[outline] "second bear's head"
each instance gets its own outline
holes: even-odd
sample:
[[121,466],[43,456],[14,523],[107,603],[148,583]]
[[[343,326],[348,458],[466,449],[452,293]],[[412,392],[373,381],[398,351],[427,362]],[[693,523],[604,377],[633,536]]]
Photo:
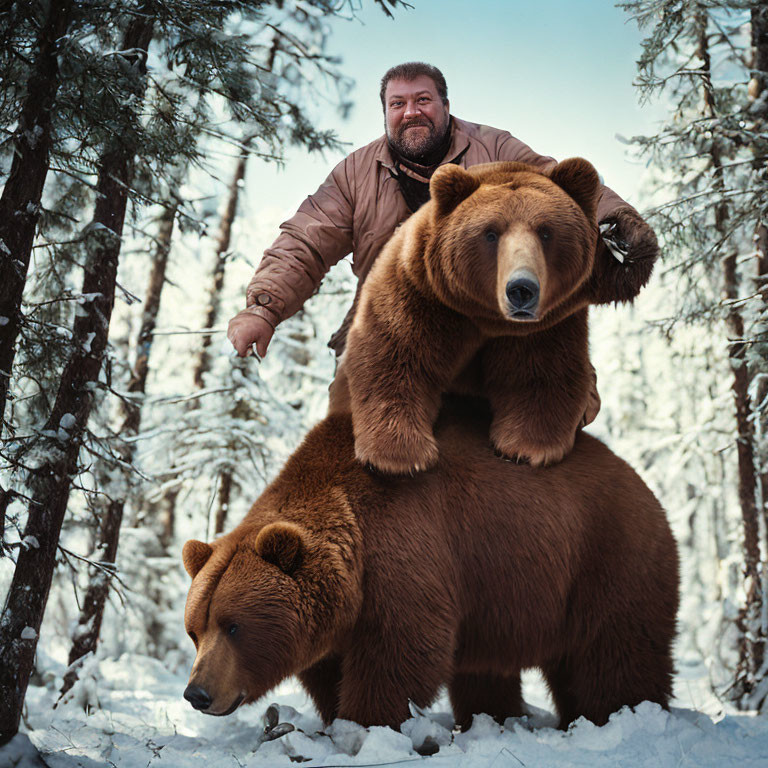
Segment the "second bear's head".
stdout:
[[579,157],[563,161],[547,172],[514,161],[491,163],[464,169],[455,165],[443,165],[434,173],[430,184],[431,232],[424,255],[430,283],[442,301],[474,319],[504,324],[524,332],[554,321],[587,302],[577,302],[577,294],[591,273],[597,240],[597,205],[601,192],[598,174],[589,162]]

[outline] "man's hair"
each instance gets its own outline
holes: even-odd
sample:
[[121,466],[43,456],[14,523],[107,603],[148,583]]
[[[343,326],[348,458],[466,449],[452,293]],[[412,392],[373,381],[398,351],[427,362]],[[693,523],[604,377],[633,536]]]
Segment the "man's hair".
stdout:
[[380,97],[383,108],[386,112],[385,94],[387,85],[390,80],[398,79],[410,82],[423,75],[427,76],[434,82],[438,94],[445,105],[448,101],[446,81],[441,71],[432,65],[422,62],[407,62],[392,67],[382,76],[380,91]]

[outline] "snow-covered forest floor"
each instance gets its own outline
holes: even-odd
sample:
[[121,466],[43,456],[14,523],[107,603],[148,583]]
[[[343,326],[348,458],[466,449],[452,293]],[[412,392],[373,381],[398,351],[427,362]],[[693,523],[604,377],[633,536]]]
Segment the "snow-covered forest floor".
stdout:
[[[579,720],[567,733],[554,729],[545,690],[537,674],[526,675],[524,686],[527,701],[533,705],[531,718],[509,720],[502,729],[486,716],[477,717],[470,732],[452,735],[450,710],[445,699],[438,700],[428,717],[417,717],[405,723],[401,734],[387,728],[365,729],[341,720],[325,730],[298,683],[288,681],[265,699],[226,718],[214,718],[195,712],[181,696],[187,681],[185,662],[174,669],[151,657],[127,653],[116,659],[104,659],[91,665],[71,700],[52,711],[56,693],[44,687],[31,687],[27,700],[29,735],[22,735],[0,752],[0,766],[37,766],[29,738],[50,768],[118,766],[125,768],[205,766],[212,768],[305,764],[309,766],[379,766],[421,761],[434,768],[532,766],[690,766],[701,768],[732,766],[765,766],[768,759],[768,718],[724,711],[710,693],[705,666],[680,667],[676,683],[676,699],[669,713],[650,703],[617,713],[601,728]],[[279,704],[279,723],[291,723],[296,730],[274,740],[264,740],[265,712],[271,702]],[[438,753],[425,759],[413,751],[430,734],[441,747]],[[85,698],[100,704],[89,716],[81,706]],[[63,674],[64,666],[51,662],[51,674]]]

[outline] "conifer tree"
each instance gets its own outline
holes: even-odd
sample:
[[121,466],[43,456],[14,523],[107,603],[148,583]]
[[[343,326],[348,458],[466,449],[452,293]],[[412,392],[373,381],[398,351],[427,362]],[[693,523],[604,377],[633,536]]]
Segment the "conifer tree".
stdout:
[[[666,262],[673,264],[685,289],[675,322],[710,328],[719,320],[728,354],[734,407],[733,440],[742,530],[745,601],[737,621],[740,636],[734,684],[729,692],[742,707],[758,708],[764,705],[766,626],[764,612],[768,542],[759,517],[765,519],[766,485],[765,397],[759,394],[767,362],[762,287],[764,252],[760,246],[768,213],[764,94],[765,38],[764,28],[766,4],[719,0],[639,0],[622,4],[648,32],[639,63],[639,85],[644,98],[661,94],[671,106],[671,117],[656,135],[635,139],[657,168],[660,184],[673,192],[654,211],[653,220],[666,245]],[[753,51],[744,43],[752,38]]]

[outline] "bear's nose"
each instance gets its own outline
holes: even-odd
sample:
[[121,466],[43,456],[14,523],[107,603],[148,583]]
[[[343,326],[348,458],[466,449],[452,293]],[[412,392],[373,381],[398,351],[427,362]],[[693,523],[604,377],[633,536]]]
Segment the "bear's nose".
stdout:
[[506,286],[506,293],[513,317],[518,316],[532,316],[538,305],[540,291],[538,282],[534,275],[526,270],[520,270],[512,275]]
[[210,695],[200,686],[189,684],[185,690],[183,695],[185,699],[189,701],[192,706],[197,710],[205,710],[209,708],[212,702]]

